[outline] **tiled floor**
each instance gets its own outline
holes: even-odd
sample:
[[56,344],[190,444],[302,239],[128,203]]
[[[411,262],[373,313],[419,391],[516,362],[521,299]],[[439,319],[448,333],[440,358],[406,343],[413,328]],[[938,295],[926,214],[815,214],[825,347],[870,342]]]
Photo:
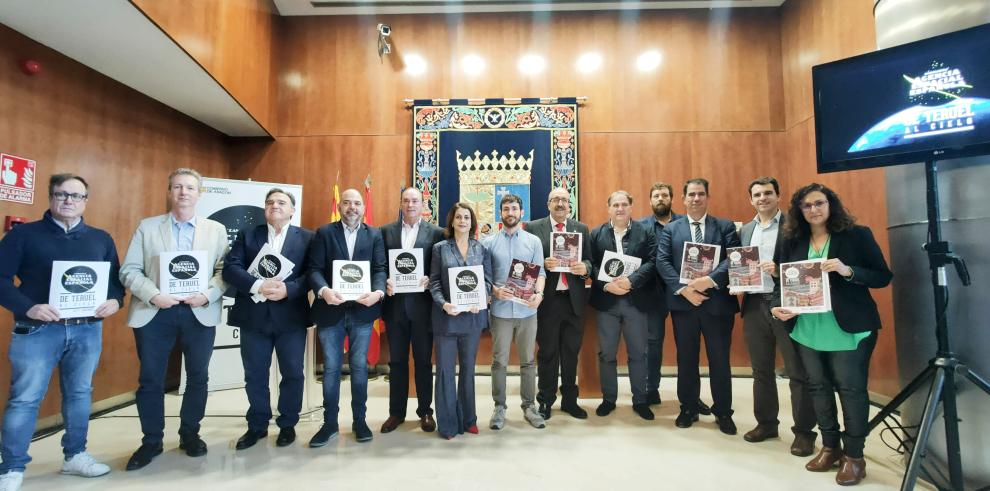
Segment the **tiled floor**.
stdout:
[[[320,413],[299,422],[297,443],[284,449],[274,447],[275,427],[266,441],[244,451],[234,451],[234,442],[246,430],[242,416],[247,403],[242,389],[211,393],[201,436],[210,445],[207,457],[191,459],[177,449],[178,417],[167,418],[165,453],[141,471],[125,472],[124,464],[141,439],[139,425],[133,405],[91,422],[89,452],[114,467],[110,475],[92,479],[58,475],[61,461],[59,434],[35,442],[30,449],[34,459],[26,475],[23,490],[165,490],[169,491],[273,489],[297,490],[308,489],[525,489],[762,490],[835,490],[834,472],[818,474],[804,470],[805,458],[792,457],[788,451],[790,442],[788,397],[781,397],[783,439],[756,444],[746,443],[741,435],[753,426],[750,378],[734,379],[734,406],[740,435],[726,436],[718,431],[712,417],[705,417],[689,430],[674,427],[677,412],[672,379],[663,380],[663,404],[655,409],[658,418],[650,423],[639,418],[631,410],[627,383],[621,383],[619,408],[605,419],[593,415],[597,400],[580,401],[592,416],[581,421],[555,410],[546,430],[528,427],[518,406],[518,377],[510,377],[509,421],[505,429],[496,432],[486,429],[492,408],[489,377],[478,376],[477,383],[480,435],[464,434],[450,441],[422,432],[412,420],[387,436],[377,432],[387,415],[388,386],[383,377],[370,383],[368,422],[375,433],[373,442],[358,445],[351,434],[348,385],[342,385],[341,434],[326,447],[311,450],[304,445],[319,427]],[[857,489],[897,489],[903,470],[900,456],[886,447],[874,433],[867,444],[868,477]],[[166,414],[177,415],[180,396],[166,395]],[[780,381],[781,394],[787,394],[786,381]]]

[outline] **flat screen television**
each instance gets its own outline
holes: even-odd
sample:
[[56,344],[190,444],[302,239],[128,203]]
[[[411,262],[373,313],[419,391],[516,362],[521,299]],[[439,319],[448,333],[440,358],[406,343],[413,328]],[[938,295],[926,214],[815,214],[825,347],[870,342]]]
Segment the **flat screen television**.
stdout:
[[822,173],[957,158],[990,153],[990,23],[980,26],[812,67],[818,173]]

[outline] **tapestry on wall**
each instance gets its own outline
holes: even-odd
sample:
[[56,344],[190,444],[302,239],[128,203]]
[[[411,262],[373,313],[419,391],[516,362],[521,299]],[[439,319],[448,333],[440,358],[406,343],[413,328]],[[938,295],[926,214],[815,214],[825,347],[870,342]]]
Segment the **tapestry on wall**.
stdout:
[[430,100],[415,100],[413,106],[413,186],[424,192],[424,219],[443,226],[448,211],[458,200],[470,203],[479,219],[480,235],[487,235],[498,231],[500,221],[498,202],[505,194],[516,194],[522,198],[524,211],[523,222],[548,216],[546,199],[551,189],[561,187],[569,191],[573,218],[577,219],[578,201],[577,104],[575,98],[559,98],[548,104],[537,99],[523,99],[517,104],[507,104],[501,99],[486,99],[484,105],[469,105],[467,100],[448,100],[443,104]]

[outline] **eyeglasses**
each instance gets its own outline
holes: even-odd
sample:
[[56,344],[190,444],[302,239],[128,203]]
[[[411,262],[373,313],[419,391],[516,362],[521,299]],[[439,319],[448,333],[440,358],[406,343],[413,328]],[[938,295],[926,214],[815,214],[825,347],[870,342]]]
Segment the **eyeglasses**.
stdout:
[[812,203],[801,203],[799,206],[802,211],[809,211],[814,208],[822,209],[826,208],[829,204],[827,200],[819,200]]
[[50,197],[58,201],[62,201],[69,200],[75,202],[79,202],[88,199],[88,195],[86,194],[71,193],[61,192],[55,192],[50,194]]
[[555,198],[552,198],[548,201],[551,203],[567,203],[569,202],[569,198],[559,197]]

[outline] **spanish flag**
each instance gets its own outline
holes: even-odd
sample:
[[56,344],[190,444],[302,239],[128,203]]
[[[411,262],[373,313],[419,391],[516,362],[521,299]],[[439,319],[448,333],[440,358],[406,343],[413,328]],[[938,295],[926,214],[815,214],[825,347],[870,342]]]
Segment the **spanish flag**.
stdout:
[[[379,318],[374,322],[369,343],[367,359],[370,368],[376,366],[380,355],[380,337],[381,333],[385,332],[385,325],[383,320]],[[365,211],[364,222],[369,226],[373,226],[373,210],[372,201],[371,178],[370,173],[364,182],[365,186],[364,198],[365,204]]]

